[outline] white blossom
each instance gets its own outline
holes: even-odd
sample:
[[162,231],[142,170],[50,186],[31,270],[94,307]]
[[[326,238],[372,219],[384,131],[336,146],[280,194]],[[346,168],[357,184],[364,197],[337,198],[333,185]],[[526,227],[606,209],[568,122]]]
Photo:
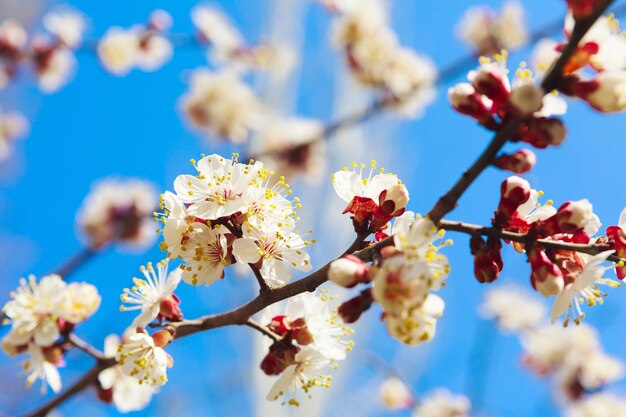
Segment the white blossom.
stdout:
[[438,389],[428,393],[416,408],[413,414],[414,417],[468,417],[471,406],[469,399],[462,395],[455,395],[445,389]]
[[417,307],[412,308],[399,314],[387,313],[382,316],[384,320],[388,331],[391,336],[403,343],[410,346],[416,346],[420,344],[431,340],[435,337],[437,320],[443,315],[445,304],[443,300],[438,296],[432,293],[427,295],[423,302]]
[[28,130],[28,122],[20,113],[14,112],[0,112],[0,162],[10,157],[13,151],[13,145],[16,140],[18,140],[24,136]]
[[134,320],[131,327],[145,327],[159,316],[163,307],[163,303],[176,303],[176,299],[172,300],[173,293],[178,285],[182,277],[182,270],[177,268],[168,274],[169,261],[165,260],[158,263],[156,271],[151,262],[140,268],[145,279],[133,278],[134,287],[131,289],[125,288],[120,300],[128,305],[119,307],[123,311],[133,311],[140,310],[140,313]]
[[154,386],[159,386],[167,383],[167,368],[172,366],[172,361],[168,354],[160,347],[155,345],[153,338],[144,333],[138,333],[125,338],[119,346],[115,357],[120,366],[123,373],[135,379],[141,384],[145,383]]
[[43,24],[47,31],[56,36],[66,47],[73,48],[77,48],[82,41],[83,33],[86,27],[85,17],[80,13],[71,9],[62,9],[46,14],[43,19]]
[[[152,385],[146,384],[139,384],[136,378],[128,376],[124,373],[119,365],[115,365],[100,372],[98,376],[98,380],[103,390],[112,390],[112,400],[117,410],[123,413],[140,410],[147,406],[156,390]],[[106,357],[115,357],[121,343],[120,338],[116,335],[110,335],[105,338],[104,347],[104,353]]]
[[626,417],[626,399],[621,395],[605,392],[599,392],[601,393],[596,393],[580,401],[573,403],[567,411],[566,416],[569,417]]
[[378,390],[379,397],[384,407],[388,410],[394,411],[406,409],[410,407],[414,404],[414,399],[408,386],[400,379],[396,377],[389,377],[383,381]]
[[59,372],[55,364],[48,361],[41,348],[33,344],[29,344],[27,351],[30,355],[29,359],[26,360],[24,364],[24,369],[27,374],[26,386],[29,387],[33,385],[37,380],[40,380],[42,384],[41,390],[42,394],[46,392],[46,386],[50,386],[53,392],[58,393],[61,389],[62,385]]

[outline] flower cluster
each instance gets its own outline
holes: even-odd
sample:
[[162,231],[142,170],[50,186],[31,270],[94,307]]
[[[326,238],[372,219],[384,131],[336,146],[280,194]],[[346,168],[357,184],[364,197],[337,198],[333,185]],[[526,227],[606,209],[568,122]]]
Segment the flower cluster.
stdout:
[[11,324],[11,330],[2,340],[2,349],[10,356],[22,353],[31,354],[24,367],[29,374],[26,382],[29,386],[37,380],[46,383],[57,393],[61,387],[61,381],[56,367],[63,364],[63,357],[68,347],[64,339],[71,333],[75,326],[88,319],[99,307],[101,299],[95,287],[86,283],[66,283],[57,275],[43,276],[39,282],[32,275],[28,281],[22,279],[16,291],[11,293],[11,300],[6,303],[2,310],[7,323]]
[[331,38],[336,47],[344,51],[346,60],[350,70],[357,80],[363,84],[380,90],[387,104],[408,115],[417,115],[434,100],[435,92],[434,86],[437,76],[437,70],[430,59],[400,45],[396,35],[386,22],[386,14],[379,1],[346,2],[342,7],[334,10],[339,14]]
[[[619,22],[612,14],[599,18],[579,43],[576,50],[563,69],[565,76],[559,86],[559,91],[567,95],[583,99],[593,108],[601,112],[608,113],[623,111],[626,107],[626,39],[619,27]],[[566,46],[566,42],[559,43],[549,40],[544,40],[539,44],[535,54],[537,65],[543,69],[548,68],[559,56]],[[572,13],[566,17],[564,32],[569,37],[573,33],[576,23],[576,13],[579,8],[570,4]],[[591,10],[595,9],[595,5],[590,5]],[[593,2],[580,2],[590,4]]]
[[151,219],[151,215],[158,204],[158,197],[153,185],[146,181],[135,179],[105,179],[96,183],[85,199],[77,217],[80,230],[86,238],[91,248],[97,249],[110,243],[121,243],[131,246],[148,246],[156,237]]
[[76,61],[73,51],[80,45],[85,27],[85,22],[82,14],[70,9],[60,9],[44,16],[43,25],[48,33],[42,34],[36,34],[30,37],[22,25],[14,20],[6,20],[0,23],[0,89],[13,79],[22,63],[31,65],[41,90],[45,92],[55,92],[66,83],[73,74]]
[[100,61],[106,70],[115,75],[121,76],[125,75],[133,69],[137,68],[143,71],[154,71],[160,68],[172,58],[172,44],[166,36],[166,32],[172,25],[171,15],[162,10],[156,10],[150,14],[147,22],[143,25],[136,25],[128,29],[117,27],[110,27],[98,44],[97,51]]
[[514,49],[519,47],[527,41],[528,35],[525,25],[523,7],[516,1],[507,1],[499,13],[487,7],[473,7],[468,9],[457,26],[457,35],[465,42],[473,48],[477,55],[493,55],[504,49]]
[[[487,128],[496,131],[500,129],[505,122],[512,118],[521,119],[523,122],[511,141],[524,142],[540,149],[561,144],[565,140],[566,130],[561,120],[552,116],[565,113],[567,107],[565,102],[553,94],[546,95],[536,83],[533,73],[523,64],[516,72],[513,81],[509,80],[506,64],[508,54],[504,49],[500,54],[496,54],[493,59],[481,58],[481,65],[477,70],[469,73],[469,83],[461,83],[449,89],[449,97],[452,107],[459,113],[470,116]],[[535,155],[527,149],[511,155],[502,156],[496,161],[495,166],[521,174],[531,169],[535,162]]]
[[[597,285],[601,284],[610,287],[620,286],[619,282],[605,278],[603,273],[613,267],[601,265],[614,251],[608,250],[593,256],[566,249],[554,248],[546,249],[538,244],[526,244],[516,243],[514,248],[521,252],[526,252],[531,268],[531,283],[534,289],[546,297],[556,297],[552,311],[552,322],[556,321],[560,316],[565,315],[564,325],[568,324],[570,319],[579,324],[584,315],[581,309],[581,304],[584,300],[590,306],[603,303],[604,294]],[[569,201],[563,204],[557,210],[550,201],[542,207],[537,201],[540,193],[530,188],[530,184],[522,178],[514,176],[506,179],[501,185],[501,198],[492,220],[494,227],[504,230],[525,235],[533,239],[547,239],[557,242],[585,244],[591,243],[596,239],[591,237],[600,230],[600,220],[593,212],[592,206],[587,200]],[[479,282],[492,282],[497,279],[503,267],[500,238],[488,237],[486,244],[479,235],[471,238],[470,244],[474,258],[475,275]]]
[[326,293],[317,294],[305,293],[291,298],[287,303],[283,314],[273,317],[267,327],[277,338],[271,345],[268,353],[261,362],[261,369],[268,375],[281,375],[268,392],[267,400],[274,401],[282,397],[284,404],[299,405],[298,397],[300,389],[310,397],[310,390],[315,387],[330,387],[331,377],[324,372],[337,367],[337,362],[346,359],[346,353],[352,349],[353,343],[346,338],[354,331],[345,326],[338,315],[336,308],[331,307],[332,298]]
[[414,417],[469,417],[469,413],[471,406],[470,400],[466,397],[462,395],[456,395],[445,389],[436,389],[427,394],[416,408],[414,412]]
[[[431,294],[442,286],[449,272],[449,265],[445,256],[438,253],[439,247],[432,243],[442,235],[432,221],[405,211],[409,197],[406,189],[395,175],[382,173],[372,175],[376,164],[372,161],[372,171],[367,178],[362,178],[362,172],[343,170],[333,174],[333,184],[338,195],[349,204],[343,213],[350,213],[357,233],[374,233],[379,240],[387,237],[387,232],[392,235],[393,245],[380,250],[380,256],[371,265],[352,255],[347,255],[331,263],[328,275],[329,279],[338,285],[349,288],[362,284],[373,284],[356,297],[344,303],[338,310],[345,322],[354,322],[376,301],[384,308],[383,318],[391,335],[406,344],[416,345],[434,338],[436,319],[443,314],[444,302],[436,294]],[[389,221],[396,217],[392,234],[389,230]],[[440,246],[448,245],[449,241]]]
[[28,128],[28,123],[24,117],[20,113],[14,112],[0,112],[0,162],[9,158],[13,151],[13,145],[15,141],[20,139],[25,135]]
[[237,162],[236,155],[230,160],[214,154],[193,162],[198,175],[179,175],[174,182],[175,194],[167,192],[162,196],[163,249],[167,250],[169,258],[181,258],[184,262],[182,280],[193,285],[209,285],[224,275],[224,267],[236,262],[250,265],[271,286],[282,286],[291,279],[290,267],[306,272],[312,268],[309,256],[304,249],[316,240],[305,240],[295,229],[297,218],[295,210],[300,207],[299,198],[291,198],[291,192],[283,177],[273,179],[274,173],[267,170],[260,161],[246,164]]

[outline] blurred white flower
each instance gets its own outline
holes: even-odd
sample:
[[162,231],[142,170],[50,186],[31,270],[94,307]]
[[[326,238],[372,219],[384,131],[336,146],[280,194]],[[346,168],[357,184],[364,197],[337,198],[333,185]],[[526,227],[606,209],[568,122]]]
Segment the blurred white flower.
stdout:
[[407,409],[412,407],[415,402],[414,398],[406,384],[401,379],[394,377],[389,377],[383,381],[378,390],[378,394],[382,404],[387,410],[394,411]]
[[14,112],[0,112],[0,162],[7,159],[12,153],[13,143],[17,140],[22,138],[27,132],[29,128],[28,121],[20,113]]
[[469,399],[462,395],[455,395],[444,389],[438,389],[428,393],[420,402],[413,412],[413,417],[468,417],[471,406]]
[[491,55],[499,53],[501,49],[514,49],[526,42],[528,35],[525,25],[523,7],[516,1],[508,1],[503,6],[499,14],[486,7],[473,7],[468,9],[456,28],[458,36],[464,41],[474,48],[479,55]]
[[488,290],[480,309],[483,316],[490,319],[495,319],[500,328],[507,331],[521,331],[535,327],[543,321],[546,317],[547,310],[541,301],[536,299],[528,292],[516,286],[497,286]]
[[40,380],[42,384],[41,390],[42,394],[46,392],[46,387],[49,385],[53,392],[58,393],[61,389],[62,385],[60,375],[55,364],[48,361],[45,354],[40,347],[29,343],[27,351],[30,355],[29,359],[26,360],[24,364],[24,371],[28,374],[25,386],[30,387],[38,380]]
[[104,179],[94,184],[90,192],[85,199],[77,217],[79,227],[91,246],[97,248],[107,244],[116,242],[140,247],[149,245],[156,238],[156,234],[151,216],[158,203],[158,196],[152,183],[137,179]]
[[67,48],[77,48],[82,41],[83,33],[86,28],[86,22],[84,16],[78,11],[70,9],[62,9],[46,14],[43,19],[43,25],[47,31],[56,36],[58,40],[62,42]]
[[144,333],[138,333],[125,338],[119,346],[115,357],[119,364],[123,373],[128,376],[133,378],[140,384],[145,383],[149,385],[156,386],[164,385],[167,381],[167,368],[173,365],[171,357],[160,347],[156,345],[152,337]]
[[606,392],[599,393],[596,393],[580,401],[573,403],[567,411],[566,416],[569,417],[626,417],[626,400],[623,395],[618,395]]
[[192,126],[203,132],[225,138],[235,143],[241,143],[246,140],[251,130],[256,130],[260,127],[263,120],[263,112],[261,104],[252,89],[242,82],[234,73],[225,71],[214,73],[208,70],[195,70],[191,78],[189,90],[181,99],[181,108]]

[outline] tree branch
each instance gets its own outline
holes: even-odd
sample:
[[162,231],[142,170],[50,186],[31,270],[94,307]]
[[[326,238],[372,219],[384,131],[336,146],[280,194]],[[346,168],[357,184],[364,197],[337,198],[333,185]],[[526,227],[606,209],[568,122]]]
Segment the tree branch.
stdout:
[[[464,172],[461,177],[450,190],[439,199],[427,215],[436,225],[442,218],[456,207],[460,198],[469,187],[485,169],[490,165],[497,154],[512,136],[517,132],[522,120],[511,117],[495,135],[487,147],[470,168]],[[585,19],[577,21],[569,41],[561,55],[544,77],[541,86],[547,94],[558,87],[562,77],[563,69],[576,49],[579,42],[595,22],[609,6],[613,0],[604,0],[594,13]]]
[[101,362],[105,361],[107,358],[103,353],[80,338],[74,333],[70,333],[65,339],[72,345],[78,349],[86,353],[91,356],[98,361]]

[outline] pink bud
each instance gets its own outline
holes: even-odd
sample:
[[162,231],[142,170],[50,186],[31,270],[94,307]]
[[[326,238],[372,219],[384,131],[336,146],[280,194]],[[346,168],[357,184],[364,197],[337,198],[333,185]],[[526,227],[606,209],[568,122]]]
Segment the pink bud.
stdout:
[[[621,227],[617,226],[611,226],[607,228],[606,233],[607,237],[613,241],[617,256],[621,258],[626,259],[626,234]],[[616,266],[615,270],[617,276],[620,280],[624,280],[626,277],[626,266]]]
[[166,298],[161,301],[160,306],[159,315],[159,319],[165,319],[169,321],[174,322],[180,321],[183,319],[183,315],[181,309],[179,308],[180,300],[175,294],[171,294]]
[[174,330],[169,328],[160,330],[151,335],[155,345],[159,347],[164,348],[174,339]]
[[404,185],[400,184],[396,184],[388,189],[382,191],[379,196],[379,206],[382,212],[389,216],[396,217],[402,215],[404,212],[409,199],[408,191]]
[[543,235],[550,236],[561,233],[572,234],[583,231],[587,224],[594,220],[593,207],[587,199],[582,200],[565,202],[553,216],[540,223],[539,229]]
[[460,83],[448,90],[449,99],[453,108],[458,112],[472,117],[482,123],[486,123],[493,118],[489,110],[491,104],[487,98],[478,94],[472,85],[467,83]]
[[491,283],[497,279],[503,267],[503,263],[501,255],[501,244],[500,239],[489,237],[486,245],[482,237],[478,236],[473,236],[470,241],[470,247],[472,255],[474,255],[474,274],[477,280],[481,283]]
[[520,175],[531,170],[534,166],[536,162],[536,157],[534,153],[527,149],[523,149],[511,154],[501,154],[494,162],[495,166],[501,169],[510,171]]
[[512,111],[519,117],[525,118],[542,109],[543,104],[543,98],[545,94],[542,89],[533,83],[529,82],[526,82],[512,89],[509,99],[508,104]]
[[531,248],[528,252],[528,256],[532,271],[531,274],[531,284],[536,290],[546,297],[550,297],[555,296],[561,292],[564,286],[564,277],[562,271],[552,261],[543,250],[536,248]]
[[368,281],[368,273],[369,269],[368,265],[353,255],[345,255],[345,256],[332,262],[329,267],[328,276],[329,280],[340,286],[347,288],[353,287],[359,283]]
[[510,92],[505,78],[497,65],[490,64],[488,65],[482,65],[476,72],[471,83],[477,93],[484,95],[496,103],[503,104],[508,100]]
[[494,220],[494,225],[500,227],[506,223],[512,216],[520,205],[526,202],[530,197],[530,184],[525,180],[516,176],[512,176],[503,181],[501,188],[501,199],[498,207],[495,213]]
[[517,139],[530,144],[539,149],[543,149],[549,146],[558,146],[565,140],[566,134],[566,129],[562,121],[557,118],[549,118],[541,117],[539,118],[533,118],[528,124],[525,129],[521,129]]

